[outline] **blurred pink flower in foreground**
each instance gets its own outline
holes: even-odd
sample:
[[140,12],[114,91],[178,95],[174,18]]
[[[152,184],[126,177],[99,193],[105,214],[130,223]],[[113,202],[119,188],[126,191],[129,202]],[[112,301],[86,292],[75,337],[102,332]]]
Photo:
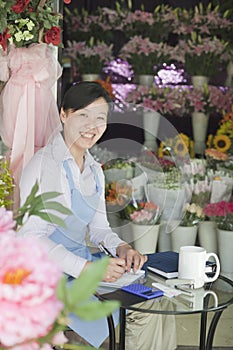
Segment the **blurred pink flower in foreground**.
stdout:
[[43,348],[34,340],[48,334],[64,305],[56,298],[56,288],[62,274],[54,263],[49,260],[46,249],[34,239],[30,238],[21,238],[11,235],[0,235],[0,249],[1,253],[0,258],[0,307],[1,311],[0,316],[0,332],[1,346],[6,347],[14,347],[14,350],[25,349],[23,350],[51,349],[50,345],[44,344]]
[[12,229],[14,229],[16,223],[13,219],[13,213],[12,211],[8,211],[4,208],[6,207],[1,207],[0,210],[0,234],[6,234],[6,233],[10,234],[14,234],[16,232]]

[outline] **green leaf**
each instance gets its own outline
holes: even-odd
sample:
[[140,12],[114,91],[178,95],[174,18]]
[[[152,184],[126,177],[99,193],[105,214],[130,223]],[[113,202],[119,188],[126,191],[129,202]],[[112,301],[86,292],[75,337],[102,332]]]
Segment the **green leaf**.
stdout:
[[53,214],[40,211],[37,211],[32,214],[38,216],[44,220],[55,224],[64,228],[66,228],[66,224],[65,223],[62,219],[57,216]]
[[66,304],[67,294],[67,279],[64,275],[60,280],[57,287],[56,292],[56,294],[59,300],[60,300],[65,304]]
[[51,201],[47,202],[43,202],[38,204],[35,208],[38,211],[42,210],[46,210],[51,209],[59,212],[64,214],[71,215],[72,213],[72,211],[67,208],[60,203],[54,201]]
[[96,290],[99,283],[102,279],[105,273],[107,266],[109,262],[109,258],[108,257],[100,259],[93,263],[88,266],[72,284],[68,292],[68,300],[70,305],[74,307],[78,299],[80,303],[86,301],[93,295]]
[[73,313],[79,317],[84,320],[96,320],[104,317],[109,315],[121,305],[118,301],[106,301],[102,302],[98,301],[88,301],[90,302],[80,305],[79,305],[73,309],[72,313]]

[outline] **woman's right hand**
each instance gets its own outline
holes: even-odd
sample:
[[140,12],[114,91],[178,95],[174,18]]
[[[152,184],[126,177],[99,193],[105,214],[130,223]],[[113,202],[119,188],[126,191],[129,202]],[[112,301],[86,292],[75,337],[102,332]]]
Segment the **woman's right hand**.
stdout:
[[105,275],[103,279],[104,282],[114,282],[125,273],[126,269],[126,266],[125,259],[119,258],[111,258],[110,257],[109,262]]

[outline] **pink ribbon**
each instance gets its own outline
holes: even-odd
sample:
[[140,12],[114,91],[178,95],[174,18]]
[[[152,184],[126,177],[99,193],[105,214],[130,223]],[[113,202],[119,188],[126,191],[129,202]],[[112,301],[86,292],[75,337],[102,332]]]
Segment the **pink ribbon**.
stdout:
[[17,186],[19,182],[22,171],[35,152],[46,144],[51,136],[55,134],[61,130],[61,125],[57,105],[51,88],[62,73],[61,68],[55,57],[54,49],[45,44],[34,44],[27,48],[13,48],[8,55],[8,62],[11,73],[10,78],[1,93],[0,105],[2,112],[0,116],[0,134],[5,145],[11,149],[10,162],[10,168]]

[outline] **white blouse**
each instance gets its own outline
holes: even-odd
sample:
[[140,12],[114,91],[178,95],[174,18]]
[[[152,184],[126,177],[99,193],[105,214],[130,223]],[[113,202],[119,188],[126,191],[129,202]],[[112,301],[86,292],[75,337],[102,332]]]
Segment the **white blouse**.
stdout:
[[[86,151],[84,169],[81,173],[66,145],[61,134],[58,134],[53,141],[36,153],[23,171],[20,184],[21,206],[24,203],[32,188],[36,181],[38,181],[39,187],[39,193],[54,191],[61,193],[55,200],[71,210],[71,198],[69,185],[63,165],[63,161],[67,160],[72,173],[75,185],[81,193],[88,196],[96,192],[96,185],[93,172],[91,170],[90,165],[95,167],[102,189],[101,196],[98,207],[94,216],[88,227],[88,234],[90,242],[97,246],[101,242],[115,255],[117,246],[123,242],[116,233],[112,231],[107,220],[106,213],[105,197],[104,195],[105,181],[103,172],[100,164],[96,162],[89,152]],[[56,243],[49,238],[56,228],[56,225],[45,221],[36,216],[32,216],[25,223],[19,231],[19,235],[32,235],[36,237],[47,244],[50,257],[59,265],[63,272],[75,277],[79,276],[86,262],[84,258],[77,256],[69,251],[62,245]],[[66,216],[57,212],[53,212],[64,220]]]

